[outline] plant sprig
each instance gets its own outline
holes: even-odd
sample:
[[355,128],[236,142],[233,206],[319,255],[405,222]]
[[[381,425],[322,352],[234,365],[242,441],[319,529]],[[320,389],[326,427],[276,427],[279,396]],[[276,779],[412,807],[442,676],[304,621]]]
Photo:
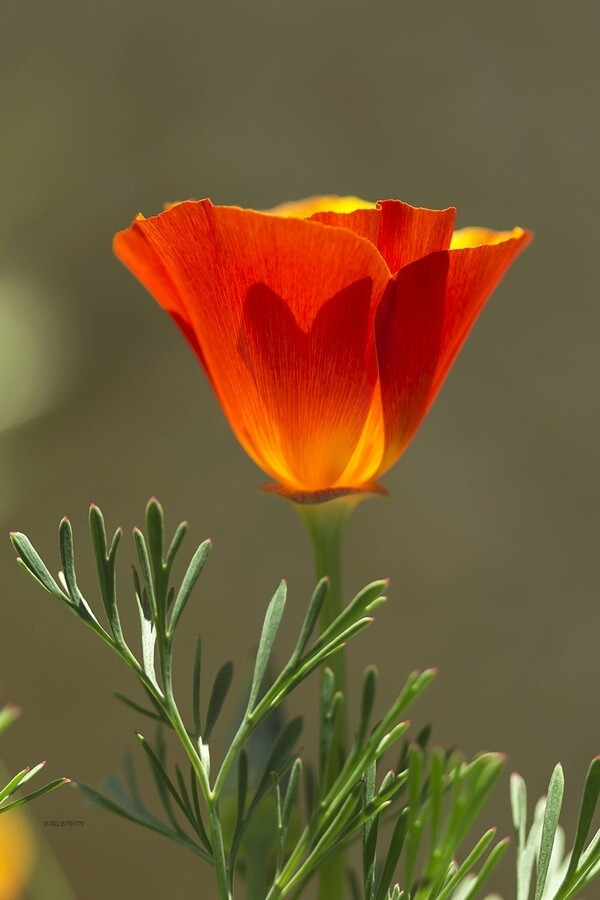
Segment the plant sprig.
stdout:
[[600,755],[591,761],[585,780],[574,842],[571,852],[564,853],[565,836],[559,824],[564,788],[564,776],[561,764],[557,764],[552,774],[546,797],[541,798],[536,807],[531,828],[527,833],[527,792],[524,780],[515,772],[511,778],[511,805],[517,844],[517,900],[530,900],[533,887],[533,900],[569,900],[578,896],[600,873],[600,828],[586,845],[600,795]]
[[[267,888],[248,888],[248,900],[299,898],[322,865],[356,841],[362,840],[362,879],[353,874],[348,885],[354,900],[471,900],[479,895],[507,848],[507,839],[497,841],[495,829],[488,829],[466,852],[461,849],[505,766],[502,755],[487,752],[468,762],[460,754],[429,746],[430,729],[423,729],[412,742],[406,739],[408,709],[433,680],[436,671],[412,672],[389,710],[376,720],[377,670],[370,665],[364,674],[354,739],[344,760],[335,759],[335,729],[346,716],[346,700],[328,663],[373,621],[372,613],[385,599],[386,581],[376,581],[359,592],[319,637],[312,637],[330,588],[327,577],[317,583],[290,658],[279,672],[272,673],[273,649],[285,610],[287,590],[284,580],[277,586],[266,611],[242,715],[220,759],[215,752],[213,735],[227,705],[235,671],[229,661],[216,672],[205,709],[201,703],[202,656],[199,638],[192,665],[192,708],[188,722],[179,709],[173,683],[173,653],[175,634],[209,556],[211,544],[206,540],[196,549],[177,590],[171,584],[172,570],[188,527],[182,522],[167,545],[162,508],[154,499],[147,506],[145,533],[136,528],[133,537],[138,562],[133,568],[133,591],[140,621],[139,650],[135,653],[123,630],[117,596],[116,558],[122,535],[119,528],[108,542],[103,513],[92,505],[89,522],[104,616],[104,625],[81,590],[76,571],[72,528],[66,518],[59,525],[59,546],[62,570],[55,579],[25,534],[11,535],[22,568],[100,637],[132,670],[145,695],[141,702],[117,691],[116,697],[157,727],[153,740],[139,732],[136,739],[150,769],[163,812],[159,818],[141,798],[131,756],[126,757],[124,779],[112,775],[103,791],[80,783],[79,788],[95,804],[171,839],[215,868],[220,900],[232,900],[237,890],[236,872],[259,873]],[[517,842],[518,900],[570,900],[600,872],[600,832],[588,837],[600,790],[600,758],[590,765],[572,854],[562,857],[559,818],[563,787],[562,768],[555,769],[546,800],[538,805],[530,833],[526,832],[526,790],[520,776],[512,776],[511,792]],[[259,768],[253,756],[253,735],[273,724],[284,700],[316,669],[322,669],[320,736],[315,769],[300,757],[297,747],[302,727],[301,719],[279,719]],[[64,778],[3,807],[1,803],[40,769],[17,774],[0,796],[0,811],[60,785]],[[164,728],[174,731],[187,758],[187,766],[169,763]],[[385,756],[402,740],[394,769],[382,768]],[[389,822],[393,828],[384,842],[382,825]],[[263,856],[254,857],[256,843],[257,834]],[[529,894],[535,866],[534,895]],[[0,731],[8,713],[1,711]]]
[[[45,766],[47,762],[43,761],[36,765],[26,767],[17,773],[2,787],[0,785],[0,814],[23,805],[70,782],[69,778],[58,778],[23,796],[12,799],[14,795],[39,773]],[[0,735],[4,733],[15,721],[19,717],[21,712],[20,708],[10,704],[0,708]]]
[[[229,773],[237,763],[243,782],[244,752],[253,733],[300,683],[324,664],[373,621],[370,613],[383,601],[384,581],[376,582],[359,593],[321,636],[310,642],[328,590],[328,579],[321,580],[312,597],[298,640],[287,664],[264,692],[261,688],[285,606],[287,591],[285,581],[278,585],[265,616],[245,714],[220,764],[215,768],[211,755],[212,731],[223,709],[233,672],[231,664],[223,666],[216,675],[205,715],[201,715],[199,696],[201,657],[197,650],[194,666],[192,725],[185,725],[174,695],[172,676],[172,654],[175,631],[210,552],[210,541],[203,542],[194,554],[177,593],[170,585],[172,567],[186,532],[186,524],[180,525],[167,549],[164,544],[164,513],[156,500],[151,500],[146,510],[146,535],[136,527],[133,536],[139,564],[133,569],[134,591],[139,613],[142,652],[138,658],[123,633],[117,598],[116,557],[122,534],[118,528],[109,544],[103,515],[96,505],[90,508],[89,523],[105,620],[103,625],[81,591],[76,574],[72,527],[66,517],[59,525],[59,542],[62,570],[55,579],[27,537],[19,532],[11,535],[21,566],[44,588],[96,633],[133,670],[150,704],[145,706],[121,694],[117,696],[137,712],[175,731],[192,767],[189,784],[178,769],[175,779],[168,774],[163,743],[152,745],[143,735],[138,738],[154,774],[167,821],[158,820],[141,801],[130,765],[127,789],[113,778],[109,797],[85,785],[81,789],[97,803],[173,839],[215,866],[221,898],[233,895],[235,865],[243,839],[265,796],[274,791],[280,798],[285,777],[291,769],[296,786],[292,794],[287,793],[278,820],[279,859],[274,896],[284,896],[316,866],[327,850],[342,843],[372,815],[389,804],[407,776],[401,773],[385,783],[366,810],[359,805],[364,774],[409,727],[400,717],[433,677],[433,673],[413,674],[394,706],[363,742],[355,745],[339,778],[324,792],[296,845],[286,854],[286,837],[301,770],[294,748],[299,735],[300,722],[287,723],[272,748],[261,777],[248,803],[238,807],[238,821],[230,846],[226,848],[219,806]],[[204,803],[207,825],[201,812],[200,796]]]

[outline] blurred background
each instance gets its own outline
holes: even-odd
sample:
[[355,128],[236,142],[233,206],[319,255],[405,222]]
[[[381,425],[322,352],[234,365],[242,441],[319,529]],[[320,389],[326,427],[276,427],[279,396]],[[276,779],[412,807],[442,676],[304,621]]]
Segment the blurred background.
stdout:
[[[600,6],[591,0],[572,3],[370,2],[355,0],[197,0],[109,0],[99,3],[4,0],[1,90],[2,216],[0,222],[0,516],[1,625],[0,699],[21,704],[26,714],[4,739],[0,751],[9,769],[47,757],[49,778],[62,774],[96,785],[134,746],[133,730],[148,726],[110,696],[113,689],[135,692],[132,677],[97,639],[17,569],[7,531],[24,529],[48,559],[58,566],[56,526],[64,513],[74,522],[83,592],[98,603],[86,525],[89,502],[102,506],[110,527],[123,526],[121,601],[131,633],[135,618],[127,568],[134,554],[130,535],[151,495],[159,496],[171,527],[187,517],[193,542],[212,536],[215,548],[179,638],[177,683],[186,686],[196,632],[204,634],[206,673],[232,657],[238,665],[238,695],[256,643],[265,606],[280,576],[288,577],[290,596],[279,652],[283,658],[300,622],[313,582],[310,548],[298,518],[280,499],[256,491],[265,478],[236,443],[189,348],[160,309],[111,254],[111,237],[140,211],[152,215],[168,200],[210,196],[215,202],[263,208],[319,192],[401,198],[417,205],[458,207],[458,224],[533,228],[537,238],[496,291],[430,414],[402,461],[384,478],[391,497],[364,503],[350,523],[344,545],[347,593],[378,577],[391,577],[390,601],[351,649],[351,685],[357,689],[363,665],[377,659],[381,670],[381,711],[412,667],[440,666],[440,678],[414,711],[415,726],[434,721],[434,741],[466,751],[503,750],[537,797],[559,758],[566,769],[565,824],[573,828],[585,769],[600,747],[598,719],[598,326],[598,159],[600,151],[598,37]],[[29,807],[31,827],[53,850],[79,899],[213,897],[212,874],[182,849],[105,813],[84,808],[78,792],[64,788]],[[507,778],[480,822],[509,831]],[[496,888],[513,897],[512,862],[498,873]],[[314,708],[315,680],[287,712]],[[84,828],[44,827],[44,820],[85,820]],[[306,753],[314,754],[315,728],[308,715]],[[35,896],[44,900],[51,891],[38,883]]]

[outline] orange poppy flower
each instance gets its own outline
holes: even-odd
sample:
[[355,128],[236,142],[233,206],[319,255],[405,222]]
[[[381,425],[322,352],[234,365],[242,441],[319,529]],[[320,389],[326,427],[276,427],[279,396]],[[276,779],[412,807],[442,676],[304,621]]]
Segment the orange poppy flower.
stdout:
[[178,202],[151,219],[139,215],[129,228],[115,235],[114,251],[177,323],[197,354],[235,434],[252,459],[287,492],[301,497],[373,489],[376,481],[401,455],[430,407],[477,316],[506,269],[532,236],[520,227],[505,233],[474,227],[453,232],[455,209],[428,210],[391,199],[374,204],[351,197],[315,197],[266,212],[213,205],[209,200]]

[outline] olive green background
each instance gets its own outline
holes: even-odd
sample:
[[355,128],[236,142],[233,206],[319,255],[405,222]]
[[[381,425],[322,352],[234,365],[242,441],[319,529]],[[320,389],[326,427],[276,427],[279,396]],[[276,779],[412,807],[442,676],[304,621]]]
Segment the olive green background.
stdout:
[[[191,353],[167,318],[111,254],[111,236],[140,210],[151,215],[167,200],[209,196],[216,202],[261,208],[322,191],[404,199],[417,205],[458,206],[458,225],[528,226],[537,238],[498,288],[413,444],[384,480],[391,496],[363,504],[350,524],[344,545],[347,593],[378,576],[391,577],[390,601],[350,650],[353,702],[362,666],[375,659],[381,670],[381,711],[411,668],[439,665],[440,678],[414,712],[415,726],[433,720],[435,741],[474,751],[504,749],[537,797],[559,758],[567,771],[566,823],[572,827],[584,771],[600,745],[598,718],[598,305],[599,5],[593,0],[530,2],[304,0],[37,2],[5,1],[1,83],[2,213],[0,220],[0,519],[3,533],[23,529],[58,567],[56,525],[65,512],[75,525],[83,591],[97,605],[86,527],[87,505],[100,504],[111,526],[125,526],[120,599],[131,631],[136,623],[127,567],[134,557],[129,535],[153,493],[162,500],[170,526],[187,517],[193,542],[211,535],[215,549],[179,638],[177,680],[184,690],[195,634],[205,635],[207,674],[229,656],[238,662],[238,691],[257,639],[263,610],[280,576],[288,577],[290,598],[278,653],[282,659],[298,626],[313,582],[309,543],[292,508],[256,490],[265,478],[238,446]],[[112,689],[134,690],[132,677],[96,638],[17,569],[7,537],[0,542],[1,614],[0,694],[24,706],[25,716],[3,741],[2,753],[9,768],[47,757],[49,775],[66,774],[95,785],[134,744],[133,730],[148,726],[110,697]],[[101,812],[84,809],[76,791],[64,788],[29,810],[68,873],[77,900],[214,897],[211,873],[173,844]],[[307,712],[306,753],[314,754],[315,680],[287,710]],[[480,823],[509,829],[507,779]],[[506,900],[514,896],[510,864],[495,879]],[[83,819],[84,828],[43,828],[44,819]]]

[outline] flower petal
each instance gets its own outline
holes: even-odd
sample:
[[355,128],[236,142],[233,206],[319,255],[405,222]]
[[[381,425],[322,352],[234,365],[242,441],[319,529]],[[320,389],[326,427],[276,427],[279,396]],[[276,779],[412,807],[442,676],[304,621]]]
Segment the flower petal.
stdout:
[[440,350],[446,312],[445,307],[449,261],[447,252],[437,252],[414,262],[400,270],[389,286],[377,310],[375,325],[375,335],[379,373],[382,413],[385,436],[385,446],[377,477],[390,467],[405,449],[421,421],[427,408]]
[[450,245],[456,212],[454,208],[435,210],[415,207],[397,200],[378,201],[376,208],[368,209],[359,208],[353,211],[332,211],[316,212],[310,219],[329,225],[346,228],[371,241],[378,249],[393,274],[404,266],[435,251],[447,249]]
[[512,237],[522,229],[515,229],[512,231],[499,231],[478,227],[466,227],[457,230],[453,233],[450,245],[450,250],[469,248],[486,245],[491,245],[501,243]]
[[[521,228],[516,228],[511,231],[500,232],[483,229],[465,229],[461,232],[456,232],[449,253],[449,267],[444,326],[440,346],[440,354],[437,365],[429,405],[431,405],[465,340],[487,300],[517,255],[522,252],[532,239],[532,233]],[[460,244],[456,243],[456,235],[460,235]]]
[[237,437],[254,460],[275,479],[299,490],[319,490],[334,486],[353,452],[369,410],[376,378],[373,335],[373,315],[390,276],[375,247],[348,231],[294,218],[284,218],[232,207],[214,207],[207,201],[180,203],[152,219],[139,219],[115,238],[115,252],[152,292],[160,304],[193,334],[213,386]]
[[378,477],[392,465],[408,444],[435,398],[453,362],[483,306],[513,260],[531,239],[531,234],[521,229],[503,233],[469,228],[461,234],[456,244],[461,248],[433,254],[401,270],[387,290],[376,313],[375,330],[385,437],[385,450],[380,469],[370,477]]

